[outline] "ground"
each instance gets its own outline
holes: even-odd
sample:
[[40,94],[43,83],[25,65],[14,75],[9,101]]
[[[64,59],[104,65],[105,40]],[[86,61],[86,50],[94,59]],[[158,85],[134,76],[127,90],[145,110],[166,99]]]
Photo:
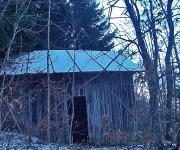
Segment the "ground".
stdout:
[[14,132],[6,132],[0,131],[0,150],[36,150],[131,150],[142,150],[144,149],[140,146],[136,146],[134,149],[133,147],[129,149],[120,147],[98,147],[100,148],[94,147],[90,147],[78,145],[74,145],[60,146],[58,149],[56,145],[50,144],[48,144],[39,140],[38,138],[34,137],[31,138],[31,142],[29,143],[27,139],[28,139],[28,137],[22,134],[21,134]]

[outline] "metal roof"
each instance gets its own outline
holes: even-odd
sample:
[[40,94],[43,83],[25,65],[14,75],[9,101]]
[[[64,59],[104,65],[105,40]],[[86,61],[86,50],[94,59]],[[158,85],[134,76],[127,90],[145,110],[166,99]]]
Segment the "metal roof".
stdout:
[[[57,73],[78,72],[99,72],[104,70],[109,71],[142,71],[141,67],[130,60],[121,55],[117,52],[113,51],[100,51],[80,50],[50,50],[50,73]],[[11,62],[11,64],[7,66],[3,73],[10,75],[16,75],[28,73],[33,73],[31,74],[40,73],[47,73],[47,50],[42,50],[40,51],[34,51],[27,54],[27,53],[18,57]]]

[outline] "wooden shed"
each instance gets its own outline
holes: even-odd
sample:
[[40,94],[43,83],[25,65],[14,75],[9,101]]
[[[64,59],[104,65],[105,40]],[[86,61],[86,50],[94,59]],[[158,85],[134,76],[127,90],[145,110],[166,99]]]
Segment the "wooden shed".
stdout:
[[[50,87],[50,97],[51,125],[50,132],[52,136],[51,140],[67,143],[71,137],[76,144],[85,141],[97,144],[118,144],[121,142],[121,138],[134,130],[134,117],[133,109],[135,101],[133,83],[133,75],[136,71],[140,71],[140,67],[123,56],[120,53],[112,51],[108,51],[62,50],[50,50],[50,66],[48,68],[47,66],[47,51],[43,50],[44,51],[36,51],[20,56],[12,61],[1,74],[5,76],[5,83],[10,85],[9,86],[6,91],[6,97],[11,105],[18,103],[22,105],[18,111],[13,110],[14,107],[10,108],[15,112],[15,117],[18,123],[29,129],[38,136],[42,137],[46,137],[45,130],[46,132],[47,110],[47,85]],[[49,69],[50,82],[49,85],[47,83],[47,68]],[[6,113],[2,114],[1,118],[5,117]]]

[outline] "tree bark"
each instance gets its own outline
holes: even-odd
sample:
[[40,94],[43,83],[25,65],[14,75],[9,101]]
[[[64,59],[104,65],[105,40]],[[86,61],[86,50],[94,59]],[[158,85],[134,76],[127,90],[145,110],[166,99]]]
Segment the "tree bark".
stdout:
[[49,71],[50,67],[50,28],[51,12],[51,0],[48,0],[49,5],[48,8],[49,8],[48,11],[48,25],[47,23],[48,27],[48,37],[47,41],[48,43],[47,47],[48,45],[47,58],[47,135],[48,141],[50,144],[51,140],[50,129],[51,122],[50,118],[51,112],[50,107],[51,103],[50,90],[50,69]]
[[166,75],[167,91],[167,95],[166,110],[167,108],[166,117],[166,137],[167,141],[171,141],[171,137],[170,133],[171,123],[172,107],[173,89],[173,79],[172,70],[171,59],[172,51],[174,44],[174,27],[172,17],[172,6],[173,0],[168,0],[167,7],[167,13],[166,18],[169,28],[168,45],[166,54],[165,59],[166,71]]
[[[144,63],[146,69],[146,73],[147,77],[149,91],[150,97],[150,104],[149,119],[150,131],[153,135],[155,142],[160,143],[161,143],[160,134],[159,136],[160,130],[159,123],[157,114],[158,102],[158,89],[159,91],[158,85],[159,87],[158,81],[157,64],[157,62],[155,65],[149,54],[144,40],[143,34],[141,29],[139,12],[135,12],[135,11],[132,5],[129,0],[124,0],[125,2],[125,4],[131,20],[133,24],[138,42],[140,49],[140,53]],[[156,39],[154,39],[154,42],[157,42]],[[157,56],[157,51],[156,53],[156,58]],[[138,11],[138,9],[135,10]]]

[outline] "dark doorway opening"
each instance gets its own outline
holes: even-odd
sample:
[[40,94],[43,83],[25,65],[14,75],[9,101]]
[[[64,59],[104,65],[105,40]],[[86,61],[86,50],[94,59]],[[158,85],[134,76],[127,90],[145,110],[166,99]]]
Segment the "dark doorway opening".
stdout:
[[35,124],[37,123],[37,107],[36,102],[37,104],[36,99],[35,99],[30,103],[33,105],[31,105],[32,119],[32,123]]
[[[83,96],[77,96],[75,97],[74,98],[74,116],[72,128],[72,134],[73,142],[76,143],[87,143],[88,139],[88,130],[87,115],[86,98]],[[68,112],[71,117],[72,115],[72,103],[70,100],[69,105],[70,106]]]

